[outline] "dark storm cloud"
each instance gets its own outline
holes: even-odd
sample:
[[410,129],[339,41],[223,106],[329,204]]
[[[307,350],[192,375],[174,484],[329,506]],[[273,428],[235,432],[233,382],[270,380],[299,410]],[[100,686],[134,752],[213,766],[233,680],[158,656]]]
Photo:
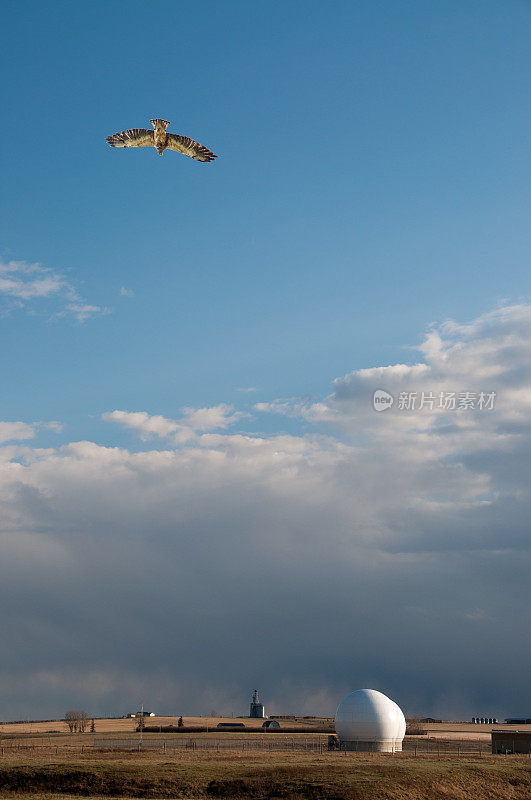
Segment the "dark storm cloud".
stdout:
[[[170,449],[138,452],[80,442],[45,451],[26,445],[4,447],[0,470],[0,488],[4,511],[1,532],[0,588],[6,649],[0,674],[5,718],[56,715],[75,705],[96,713],[128,712],[141,701],[163,713],[245,712],[249,691],[259,685],[271,710],[331,714],[345,692],[364,685],[383,690],[410,712],[463,715],[520,713],[528,678],[517,664],[529,662],[528,529],[530,498],[528,485],[531,391],[520,378],[530,360],[529,307],[495,311],[467,326],[450,325],[431,332],[422,346],[424,363],[364,370],[335,381],[333,394],[323,403],[261,403],[259,410],[298,415],[340,431],[342,436],[241,436],[224,430],[241,415],[226,406],[187,411],[181,421],[116,410],[105,417],[136,431],[140,437],[171,442]],[[501,400],[493,411],[438,414],[375,413],[369,404],[373,389],[433,391],[443,386],[492,389]]]

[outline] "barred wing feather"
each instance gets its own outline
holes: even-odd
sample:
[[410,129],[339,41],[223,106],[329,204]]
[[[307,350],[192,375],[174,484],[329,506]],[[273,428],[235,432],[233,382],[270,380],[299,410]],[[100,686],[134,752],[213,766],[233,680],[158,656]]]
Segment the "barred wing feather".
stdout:
[[183,154],[196,160],[203,162],[209,162],[217,158],[208,148],[188,137],[171,133],[167,133],[167,148]]
[[154,146],[154,131],[152,130],[135,128],[120,132],[106,138],[110,146],[115,147],[135,147]]

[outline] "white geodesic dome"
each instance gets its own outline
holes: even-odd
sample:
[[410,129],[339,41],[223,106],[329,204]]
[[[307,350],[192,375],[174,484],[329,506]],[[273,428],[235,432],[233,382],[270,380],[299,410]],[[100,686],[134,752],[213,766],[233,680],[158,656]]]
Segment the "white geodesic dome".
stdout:
[[371,750],[383,752],[394,752],[402,750],[402,741],[405,735],[406,725],[404,714],[396,703],[381,692],[371,689],[360,689],[351,693],[339,704],[335,716],[335,727],[342,746],[346,749],[363,750]]

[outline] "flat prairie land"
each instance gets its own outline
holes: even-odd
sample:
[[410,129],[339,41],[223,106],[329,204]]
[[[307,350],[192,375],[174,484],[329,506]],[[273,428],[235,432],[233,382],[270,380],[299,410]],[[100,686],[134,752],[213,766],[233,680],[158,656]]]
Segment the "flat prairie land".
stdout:
[[[473,740],[489,741],[492,729],[514,729],[531,731],[531,725],[508,726],[502,723],[495,725],[460,722],[442,722],[440,723],[420,723],[429,738],[452,740]],[[65,734],[68,729],[63,720],[43,722],[30,722],[0,723],[0,739],[15,734]],[[250,732],[263,733],[262,724],[264,720],[260,719],[215,717],[194,717],[183,717],[185,728],[207,728],[215,732],[219,723],[243,723],[246,733]],[[96,735],[107,734],[129,735],[136,732],[137,720],[128,717],[117,719],[95,719]],[[296,732],[300,727],[301,733],[313,728],[317,734],[318,730],[333,723],[333,719],[317,718],[307,719],[298,718],[278,721],[282,729]],[[178,725],[179,716],[145,717],[145,725],[150,727]],[[230,731],[233,736],[237,731]]]
[[[0,737],[5,734],[20,734],[63,733],[68,730],[66,723],[60,720],[40,722],[14,722],[0,723]],[[243,723],[245,730],[262,731],[263,719],[212,717],[188,717],[184,716],[183,721],[186,727],[193,727],[215,729],[219,723]],[[130,717],[116,719],[96,718],[95,723],[96,733],[131,733],[135,731],[138,720]],[[334,720],[317,718],[309,719],[298,718],[293,720],[279,720],[281,727],[293,729],[316,728],[332,724]],[[145,726],[172,726],[177,727],[179,716],[158,716],[154,717],[145,717]]]
[[288,798],[295,800],[531,800],[531,758],[522,756],[415,756],[405,753],[392,755],[357,753],[253,752],[232,751],[228,753],[211,751],[125,752],[98,751],[90,747],[73,752],[59,745],[33,749],[5,747],[0,760],[0,796],[26,800],[43,800],[93,798],[181,798],[185,799],[224,798],[238,800],[270,800]]
[[517,729],[520,731],[531,731],[531,725],[508,725],[504,723],[492,724],[478,724],[459,722],[442,722],[440,723],[421,723],[422,727],[426,730],[428,736],[433,738],[456,739],[464,740],[469,739],[486,740],[490,740],[491,731],[503,729],[512,730]]

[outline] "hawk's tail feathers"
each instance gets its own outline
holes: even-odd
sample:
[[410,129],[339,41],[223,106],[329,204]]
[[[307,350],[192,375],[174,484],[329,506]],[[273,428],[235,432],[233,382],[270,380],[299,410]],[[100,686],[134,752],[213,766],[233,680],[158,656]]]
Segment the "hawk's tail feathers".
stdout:
[[165,130],[169,126],[170,122],[167,121],[162,119],[152,119],[150,120],[154,128],[161,127]]

